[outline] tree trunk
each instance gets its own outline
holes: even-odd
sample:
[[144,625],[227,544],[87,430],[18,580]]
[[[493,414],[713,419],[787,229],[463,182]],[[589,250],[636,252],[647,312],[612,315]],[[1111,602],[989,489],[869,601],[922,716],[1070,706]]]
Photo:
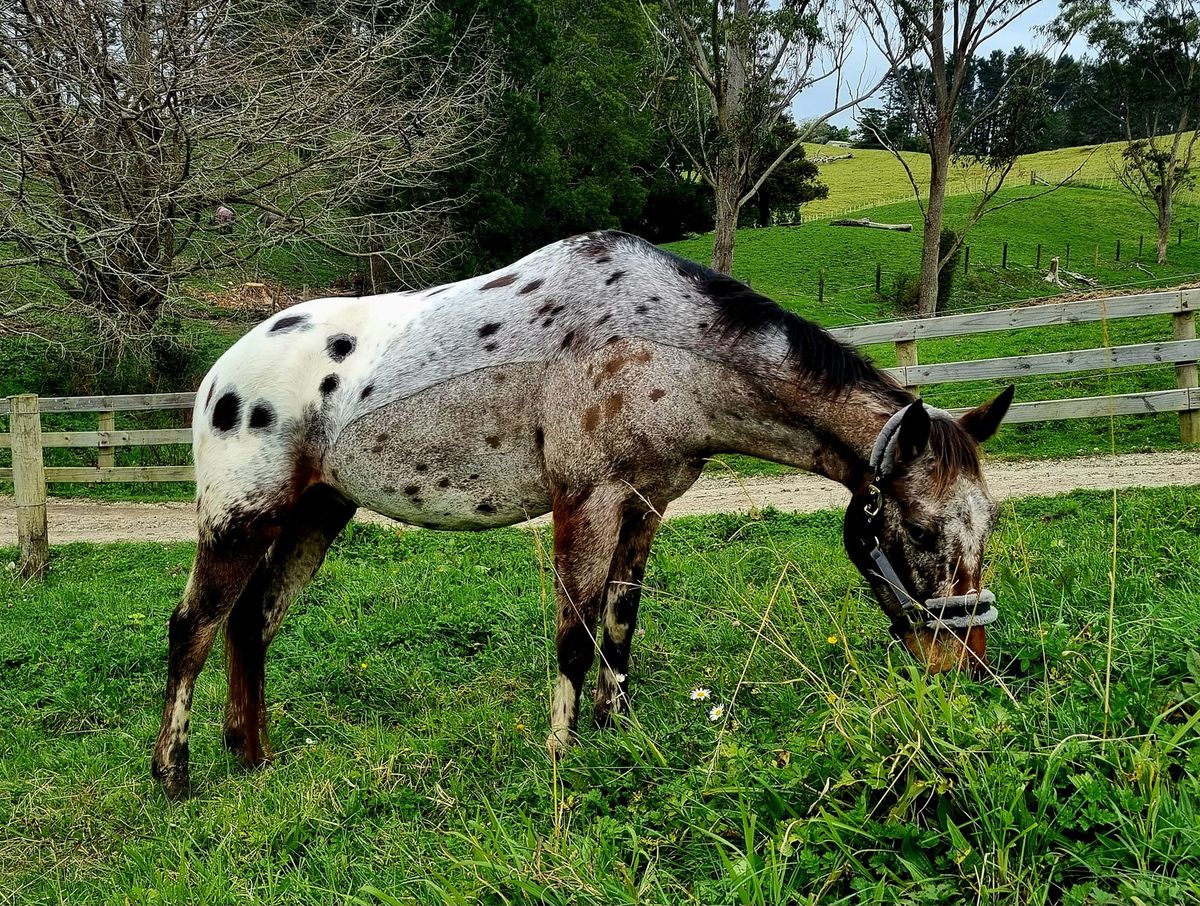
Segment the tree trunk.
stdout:
[[[731,275],[736,231],[740,209],[739,202],[740,188],[737,177],[736,167],[723,162],[719,166],[718,184],[715,191],[715,228],[711,266],[720,273]],[[731,158],[735,152],[731,150],[721,154]]]
[[1157,264],[1166,264],[1173,213],[1172,206],[1172,194],[1164,185],[1160,191],[1160,196],[1158,200],[1158,219]]
[[940,240],[943,224],[945,195],[947,186],[949,162],[949,128],[936,138],[938,147],[930,147],[931,174],[929,193],[925,212],[922,254],[918,288],[918,314],[923,317],[934,316],[937,311],[940,267]]
[[738,125],[743,109],[743,95],[747,78],[747,62],[750,52],[746,45],[750,0],[735,0],[732,19],[725,36],[724,51],[725,55],[723,92],[717,97],[717,124],[725,145],[718,153],[715,190],[715,225],[712,266],[715,270],[728,275],[732,274],[733,256],[737,225],[741,206],[743,152],[749,153],[738,144],[745,139],[738,134]]
[[758,215],[758,224],[760,228],[765,228],[771,226],[771,208],[769,196],[766,192],[759,190],[757,201]]

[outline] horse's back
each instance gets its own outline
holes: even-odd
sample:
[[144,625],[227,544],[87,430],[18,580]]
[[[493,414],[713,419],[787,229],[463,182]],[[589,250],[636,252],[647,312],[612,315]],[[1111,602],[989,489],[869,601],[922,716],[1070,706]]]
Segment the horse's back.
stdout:
[[[199,507],[218,516],[232,509],[284,510],[295,495],[317,481],[332,485],[360,504],[410,522],[449,527],[479,527],[511,523],[549,508],[544,446],[545,389],[552,375],[581,392],[563,391],[556,403],[584,434],[593,417],[584,367],[610,368],[619,344],[665,342],[676,348],[698,343],[708,325],[693,315],[697,303],[675,261],[642,241],[616,234],[597,234],[552,244],[492,274],[422,291],[361,298],[316,300],[295,306],[258,325],[223,355],[200,386],[194,429]],[[602,413],[616,405],[614,390],[599,403]]]

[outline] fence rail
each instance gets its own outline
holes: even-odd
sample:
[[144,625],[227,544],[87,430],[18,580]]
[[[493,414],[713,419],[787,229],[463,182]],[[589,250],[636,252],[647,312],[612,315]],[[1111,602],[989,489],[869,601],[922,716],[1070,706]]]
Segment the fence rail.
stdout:
[[[1079,398],[1023,402],[1012,406],[1006,420],[1015,423],[1167,412],[1179,412],[1180,436],[1185,442],[1200,443],[1200,380],[1197,373],[1200,345],[1196,332],[1196,314],[1200,307],[1200,288],[1023,306],[1009,309],[837,328],[830,333],[851,345],[894,344],[898,365],[887,370],[906,386],[914,388],[943,383],[1174,364],[1177,389]],[[115,430],[115,412],[192,409],[196,398],[193,393],[44,398],[29,393],[0,401],[0,416],[10,419],[10,432],[0,434],[0,449],[12,449],[13,468],[0,470],[0,478],[14,481],[22,574],[41,575],[48,563],[46,506],[47,482],[186,482],[194,480],[193,466],[115,466],[114,451],[119,447],[191,444],[190,428]],[[918,360],[918,341],[1008,330],[1167,314],[1173,317],[1173,339],[1115,347],[921,365]],[[97,413],[97,431],[41,431],[41,413]],[[42,456],[45,448],[97,448],[98,466],[45,467]]]

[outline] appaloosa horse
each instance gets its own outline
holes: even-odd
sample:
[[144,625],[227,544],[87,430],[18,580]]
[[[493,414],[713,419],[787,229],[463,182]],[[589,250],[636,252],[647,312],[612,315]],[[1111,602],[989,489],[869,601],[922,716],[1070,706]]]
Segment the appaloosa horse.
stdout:
[[152,769],[171,796],[187,792],[189,715],[194,683],[223,622],[229,691],[223,732],[226,744],[246,766],[267,758],[263,661],[290,603],[319,567],[329,546],[359,505],[419,527],[474,530],[509,525],[552,511],[556,576],[558,676],[551,713],[549,744],[559,753],[575,730],[581,685],[594,659],[599,622],[604,628],[594,714],[601,725],[626,706],[629,652],[647,557],[664,509],[696,480],[707,457],[718,452],[743,453],[817,472],[851,488],[845,543],[908,648],[935,671],[985,657],[983,627],[995,614],[980,586],[982,552],[997,513],[981,476],[977,445],[994,433],[1011,400],[1011,391],[956,420],[925,407],[856,353],[742,284],[624,234],[604,232],[558,241],[495,273],[423,291],[304,302],[259,325],[222,356],[200,385],[193,422],[200,544],[189,584],[169,624],[169,674]]

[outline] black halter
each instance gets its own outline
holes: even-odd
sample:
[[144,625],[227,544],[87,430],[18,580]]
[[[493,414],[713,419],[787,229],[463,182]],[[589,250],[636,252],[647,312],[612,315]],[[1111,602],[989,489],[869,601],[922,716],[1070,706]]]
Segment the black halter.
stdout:
[[[876,439],[869,464],[874,474],[863,509],[871,546],[866,550],[874,566],[874,575],[888,585],[901,603],[902,613],[912,627],[962,629],[990,624],[998,618],[994,594],[987,588],[971,594],[932,598],[922,603],[913,598],[880,546],[879,537],[883,527],[883,494],[880,487],[891,475],[894,469],[901,422],[911,406],[925,406],[920,399],[895,413],[887,422]],[[950,417],[943,410],[925,407],[932,417]]]

